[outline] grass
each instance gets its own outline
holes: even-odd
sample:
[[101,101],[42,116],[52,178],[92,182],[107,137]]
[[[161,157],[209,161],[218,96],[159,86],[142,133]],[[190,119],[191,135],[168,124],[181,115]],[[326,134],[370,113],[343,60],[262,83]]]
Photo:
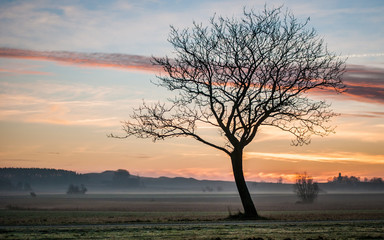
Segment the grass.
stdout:
[[378,210],[324,210],[290,211],[269,211],[261,212],[262,216],[266,217],[266,218],[271,220],[286,221],[331,221],[354,220],[384,220],[384,209],[380,209]]
[[[59,225],[92,224],[115,224],[138,223],[167,223],[196,222],[228,221],[228,212],[136,212],[114,211],[78,211],[24,210],[0,210],[0,226],[4,226]],[[372,220],[384,220],[384,210],[334,210],[330,211],[320,210],[314,210],[312,211],[261,211],[260,215],[269,221],[306,221],[363,220],[367,219]]]
[[38,227],[12,227],[0,229],[0,239],[139,239],[214,239],[218,240],[231,239],[384,239],[384,220],[378,221],[361,222],[317,223],[310,222],[290,223],[269,223],[221,224],[167,225],[142,226],[132,225],[119,226],[109,225],[84,226]]
[[137,223],[164,223],[177,222],[202,222],[215,221],[223,219],[228,215],[224,212],[134,212],[112,211],[55,211],[43,210],[0,210],[0,226],[7,226],[50,225],[63,225],[86,224],[114,224]]
[[31,198],[24,196],[0,196],[0,239],[137,239],[214,239],[218,240],[231,239],[384,239],[384,207],[381,203],[384,199],[384,194],[340,195],[324,195],[317,203],[308,205],[294,204],[296,197],[288,195],[258,195],[256,199],[260,215],[268,220],[254,221],[225,220],[231,212],[237,212],[241,203],[231,195],[202,195],[168,194],[159,196],[155,194],[143,195],[138,195],[88,195],[84,197],[73,197],[50,195]]

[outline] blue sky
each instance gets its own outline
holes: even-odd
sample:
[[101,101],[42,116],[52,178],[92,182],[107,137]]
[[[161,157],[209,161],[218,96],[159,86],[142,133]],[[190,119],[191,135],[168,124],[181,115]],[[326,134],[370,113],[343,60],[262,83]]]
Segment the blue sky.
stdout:
[[[149,56],[172,56],[172,47],[167,41],[170,25],[180,28],[190,27],[193,21],[205,23],[214,15],[241,17],[243,6],[262,11],[265,1],[50,1],[38,0],[33,1],[0,1],[0,129],[3,134],[0,138],[0,167],[53,167],[85,172],[124,168],[136,174],[158,176],[162,175],[220,179],[232,179],[229,161],[225,156],[190,139],[178,139],[153,144],[150,140],[130,139],[123,141],[107,138],[106,134],[120,131],[120,122],[127,119],[132,108],[139,105],[144,99],[148,102],[163,100],[170,96],[166,91],[151,84],[157,72],[148,65]],[[290,146],[290,136],[274,130],[261,131],[259,137],[247,149],[246,174],[250,180],[274,180],[281,176],[288,179],[296,173],[306,171],[322,180],[335,175],[340,171],[349,175],[374,176],[384,176],[384,130],[384,30],[384,1],[268,1],[268,7],[283,5],[302,21],[310,17],[309,27],[314,27],[327,44],[330,50],[348,58],[347,65],[350,70],[346,78],[350,91],[342,96],[314,96],[318,98],[327,98],[341,115],[333,121],[337,128],[337,133],[327,138],[314,138],[311,145],[295,148]],[[15,50],[22,55],[15,56]],[[206,134],[215,134],[207,130]]]
[[[239,16],[244,6],[260,9],[264,6],[264,1],[116,1],[1,1],[1,42],[3,47],[24,48],[38,50],[68,50],[68,51],[121,53],[145,55],[159,55],[168,54],[171,49],[166,41],[170,24],[180,28],[190,26],[192,21],[205,22],[215,13],[227,16]],[[384,34],[382,13],[384,9],[382,1],[268,1],[269,6],[279,6],[283,5],[288,8],[298,17],[304,19],[311,16],[310,25],[316,28],[321,36],[326,37],[330,49],[345,54],[371,54],[384,52],[382,41]]]

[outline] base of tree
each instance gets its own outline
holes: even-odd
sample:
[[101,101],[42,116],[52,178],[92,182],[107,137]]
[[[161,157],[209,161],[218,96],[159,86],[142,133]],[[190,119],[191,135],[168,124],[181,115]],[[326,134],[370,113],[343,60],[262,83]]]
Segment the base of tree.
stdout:
[[226,220],[268,220],[268,218],[257,215],[251,215],[245,214],[239,211],[237,214],[232,214],[230,213]]

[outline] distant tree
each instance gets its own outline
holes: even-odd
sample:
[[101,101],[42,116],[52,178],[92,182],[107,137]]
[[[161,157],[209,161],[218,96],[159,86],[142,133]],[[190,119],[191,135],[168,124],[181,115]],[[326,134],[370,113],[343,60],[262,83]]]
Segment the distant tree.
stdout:
[[213,188],[209,186],[205,186],[203,189],[203,192],[212,192],[215,190]]
[[[131,136],[142,138],[151,138],[155,141],[175,137],[191,137],[198,141],[223,152],[230,157],[236,184],[242,202],[245,218],[258,218],[257,212],[247,187],[243,173],[243,149],[252,142],[261,127],[272,126],[291,133],[296,138],[291,142],[295,145],[309,144],[311,134],[324,136],[334,131],[326,123],[335,115],[324,101],[315,101],[308,98],[308,92],[313,89],[343,91],[341,77],[345,68],[345,61],[329,51],[315,30],[307,27],[308,20],[300,23],[290,12],[284,12],[281,8],[265,9],[260,13],[244,10],[242,18],[215,17],[211,18],[209,28],[196,23],[190,28],[181,30],[171,27],[169,42],[174,46],[174,57],[154,58],[154,64],[162,67],[167,75],[160,75],[156,84],[178,93],[170,100],[170,106],[159,102],[149,105],[145,103],[135,110],[129,121],[124,122],[123,126],[126,136],[109,135],[113,137],[125,138]],[[200,125],[210,125],[217,129],[223,138],[222,142],[210,140],[199,131]]]
[[375,177],[371,179],[370,182],[370,183],[379,184],[383,184],[383,180],[384,179]]
[[296,176],[296,182],[294,186],[294,189],[297,195],[301,200],[302,203],[313,203],[316,198],[317,198],[319,191],[319,187],[317,183],[313,181],[313,178],[304,173],[305,174],[300,174]]
[[88,190],[82,183],[80,186],[80,192],[83,194],[85,194]]
[[282,184],[283,182],[283,178],[281,177],[279,177],[277,181],[277,184]]
[[360,182],[360,177],[351,176],[350,178],[349,176],[348,182],[351,184],[356,184]]
[[72,184],[70,184],[67,191],[67,194],[85,194],[87,192],[87,188],[82,184],[80,186]]

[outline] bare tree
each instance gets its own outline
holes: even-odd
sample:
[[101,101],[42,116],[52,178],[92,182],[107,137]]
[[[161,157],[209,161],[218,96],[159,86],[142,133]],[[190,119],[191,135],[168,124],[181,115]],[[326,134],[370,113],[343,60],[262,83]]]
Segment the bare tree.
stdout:
[[[124,122],[123,128],[126,133],[122,138],[133,136],[140,138],[151,138],[155,141],[173,137],[191,137],[207,145],[222,151],[230,157],[236,184],[243,205],[245,217],[257,218],[258,214],[246,185],[243,173],[243,152],[245,147],[251,143],[261,126],[272,126],[291,133],[296,138],[292,141],[294,145],[309,144],[311,134],[324,136],[334,131],[327,123],[334,114],[325,101],[315,101],[308,98],[307,93],[313,89],[332,89],[338,92],[344,91],[341,76],[344,71],[345,61],[328,51],[322,40],[314,30],[307,27],[308,20],[300,22],[290,13],[279,8],[271,9],[266,8],[260,13],[245,9],[241,18],[212,17],[208,27],[196,23],[190,28],[181,30],[171,27],[169,41],[174,47],[174,57],[154,58],[154,64],[162,67],[166,74],[158,76],[158,80],[155,84],[177,93],[168,105],[161,103],[149,105],[145,103],[135,110],[129,121]],[[218,129],[224,142],[215,142],[208,139],[197,130],[203,124],[208,124]]]
[[317,197],[319,192],[319,188],[317,182],[314,182],[313,178],[304,173],[305,174],[298,174],[296,177],[296,182],[294,186],[297,196],[302,200],[301,203],[313,203],[314,201]]

